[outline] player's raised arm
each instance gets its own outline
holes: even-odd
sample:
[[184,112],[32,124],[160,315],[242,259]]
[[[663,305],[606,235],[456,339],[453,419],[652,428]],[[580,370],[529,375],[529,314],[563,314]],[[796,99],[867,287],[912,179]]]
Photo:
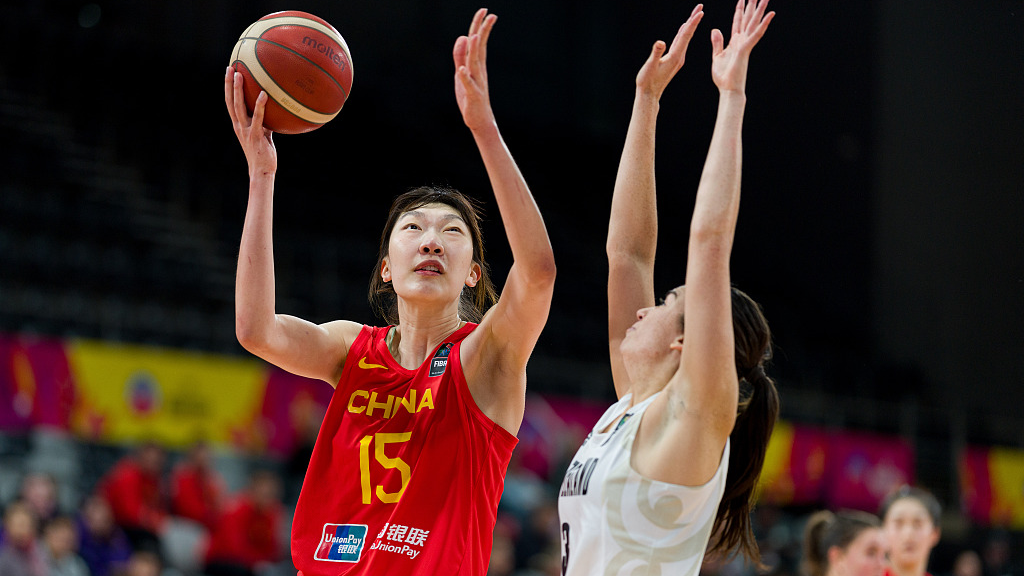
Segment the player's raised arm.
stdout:
[[740,201],[742,150],[742,121],[746,101],[745,82],[750,54],[774,17],[774,11],[766,14],[767,0],[745,3],[741,0],[737,5],[728,46],[723,47],[723,37],[720,31],[712,30],[713,61],[712,77],[720,92],[716,123],[697,193],[689,237],[684,301],[685,337],[682,347],[681,377],[673,380],[671,390],[693,411],[707,417],[707,422],[722,445],[733,428],[736,413],[737,379],[736,367],[729,264]]
[[555,277],[555,262],[550,242],[541,214],[521,173],[499,132],[490,104],[486,62],[488,38],[498,17],[481,8],[474,17],[468,35],[458,38],[454,49],[456,97],[466,125],[471,130],[485,165],[506,232],[514,261],[498,302],[483,319],[480,327],[464,344],[467,381],[477,403],[486,414],[508,430],[515,432],[522,418],[525,386],[525,366],[548,316]]
[[660,40],[655,43],[648,58],[636,77],[636,90],[631,118],[615,182],[606,248],[609,265],[608,288],[608,333],[611,367],[617,396],[622,397],[630,388],[619,347],[627,329],[635,322],[637,310],[654,305],[654,265],[657,240],[657,220],[655,174],[655,136],[660,97],[671,80],[684,64],[687,47],[703,15],[703,4],[698,4],[678,31],[667,51],[665,42]]
[[249,196],[241,241],[236,280],[236,337],[247,350],[269,362],[296,374],[324,380],[333,385],[337,383],[350,344],[359,330],[359,324],[341,321],[319,325],[291,316],[275,313],[275,279],[272,234],[274,185],[277,167],[277,155],[271,131],[261,125],[268,96],[261,92],[250,119],[242,93],[242,76],[228,67],[224,81],[225,101],[235,133],[245,153],[249,170]]

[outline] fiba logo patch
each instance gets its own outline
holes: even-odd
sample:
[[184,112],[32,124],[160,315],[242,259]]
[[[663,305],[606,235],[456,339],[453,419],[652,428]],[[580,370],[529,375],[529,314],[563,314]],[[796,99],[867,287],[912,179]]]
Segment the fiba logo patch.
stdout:
[[127,404],[134,413],[141,415],[147,415],[155,413],[161,405],[162,395],[158,381],[148,372],[141,370],[133,373],[125,383],[125,399]]
[[335,524],[324,524],[322,539],[314,555],[315,560],[354,563],[359,561],[366,541],[367,525]]
[[431,360],[428,376],[433,377],[439,376],[443,374],[445,370],[452,345],[452,343],[447,343],[438,350]]

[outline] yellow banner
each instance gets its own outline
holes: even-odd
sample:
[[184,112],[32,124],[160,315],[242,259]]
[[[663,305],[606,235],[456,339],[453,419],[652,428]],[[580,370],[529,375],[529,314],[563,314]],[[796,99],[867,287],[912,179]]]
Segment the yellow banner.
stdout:
[[776,423],[769,441],[759,481],[758,489],[761,497],[767,501],[775,503],[787,503],[792,499],[793,491],[792,480],[789,473],[794,434],[794,427],[790,424],[781,420]]
[[67,342],[68,360],[76,379],[77,393],[71,416],[71,428],[77,434],[95,441],[114,442],[155,441],[170,447],[182,447],[200,439],[217,444],[226,444],[241,448],[261,448],[263,438],[260,414],[266,383],[265,365],[255,360],[132,345],[119,345],[94,341],[78,340]]
[[997,524],[1017,529],[1024,528],[1024,462],[1024,451],[1013,449],[996,447],[991,449],[989,456],[989,467],[992,496],[992,509],[991,514],[993,522]]

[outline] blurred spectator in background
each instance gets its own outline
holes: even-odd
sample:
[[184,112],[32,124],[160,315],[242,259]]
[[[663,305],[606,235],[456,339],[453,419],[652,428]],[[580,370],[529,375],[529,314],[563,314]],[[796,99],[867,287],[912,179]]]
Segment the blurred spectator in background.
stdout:
[[170,481],[171,501],[171,512],[176,515],[202,524],[209,530],[213,530],[221,512],[224,483],[212,465],[210,447],[204,442],[197,442],[191,446],[183,460],[173,470]]
[[532,555],[528,560],[526,567],[515,572],[513,576],[562,576],[562,565],[561,550],[558,545],[554,545],[545,550]]
[[281,480],[272,471],[256,471],[251,477],[248,487],[226,506],[220,521],[211,536],[204,572],[207,576],[251,576],[261,565],[278,562],[282,557],[283,550],[279,536],[283,511],[280,501],[282,486]]
[[880,512],[883,522],[884,536],[888,548],[889,564],[885,576],[926,576],[930,551],[939,543],[940,535],[941,506],[936,498],[929,492],[918,487],[903,486],[886,497],[881,506]]
[[285,496],[287,504],[294,505],[297,501],[312,454],[319,431],[320,425],[325,417],[325,409],[320,406],[309,392],[299,392],[296,396],[289,408],[289,419],[296,435],[296,439],[287,457],[284,470],[285,480]]
[[803,572],[805,576],[881,576],[885,568],[885,547],[879,518],[867,513],[854,511],[844,511],[835,514],[827,510],[813,514],[808,520],[804,535],[804,555]]
[[983,551],[983,572],[984,576],[1010,576],[1016,573],[1012,564],[1011,557],[1011,547],[1009,534],[1002,530],[995,530],[989,536],[985,544]]
[[152,551],[145,550],[133,552],[127,564],[127,569],[123,572],[123,576],[160,576],[163,568],[162,562],[158,554]]
[[159,536],[167,515],[167,508],[164,499],[162,475],[166,456],[164,450],[156,443],[145,443],[133,453],[123,458],[100,481],[98,491],[110,505],[115,522],[123,528],[134,550],[159,551]]
[[511,538],[500,530],[494,530],[490,559],[486,576],[512,576],[515,566],[515,546]]
[[546,483],[532,471],[522,465],[522,459],[519,451],[513,451],[507,471],[500,503],[500,508],[514,516],[520,524],[527,524],[534,508],[538,503],[544,501],[548,488]]
[[17,501],[10,504],[5,511],[4,518],[5,541],[0,547],[0,576],[49,576],[37,540],[37,521],[30,507],[23,502]]
[[957,555],[954,561],[951,576],[983,576],[983,570],[981,558],[974,550],[966,550]]
[[42,554],[47,567],[49,576],[90,576],[89,569],[81,557],[77,554],[78,542],[75,526],[71,518],[67,516],[56,516],[44,525]]
[[[560,524],[558,514],[557,500],[544,494],[536,503],[522,527],[515,546],[516,567],[521,569],[529,567],[534,557],[545,553],[556,543],[560,545],[561,539]],[[559,558],[560,565],[560,550],[556,548]]]
[[20,489],[20,498],[32,511],[37,519],[38,529],[42,529],[45,524],[59,514],[57,482],[50,474],[39,472],[33,472],[28,474],[23,478]]
[[79,554],[85,562],[92,576],[110,576],[124,570],[131,555],[131,545],[124,532],[114,521],[111,509],[108,503],[102,496],[94,495],[85,500],[82,506],[78,523]]

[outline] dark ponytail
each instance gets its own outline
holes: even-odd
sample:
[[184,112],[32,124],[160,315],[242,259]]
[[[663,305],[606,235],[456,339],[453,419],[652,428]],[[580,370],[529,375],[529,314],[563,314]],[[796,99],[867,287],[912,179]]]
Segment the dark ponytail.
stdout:
[[810,516],[805,527],[803,548],[804,558],[802,569],[804,576],[825,576],[829,568],[828,552],[833,546],[845,551],[856,538],[867,528],[880,528],[881,522],[877,517],[868,513],[857,511],[842,511],[836,514],[826,510],[817,512]]
[[804,576],[825,576],[828,568],[827,548],[822,549],[823,537],[830,524],[834,523],[835,515],[826,509],[813,514],[808,520],[804,532],[803,546],[804,558],[801,568]]
[[753,563],[760,565],[760,554],[752,531],[750,516],[755,500],[755,490],[765,458],[769,439],[779,412],[779,396],[774,381],[765,373],[764,366],[772,358],[771,333],[760,306],[740,290],[732,288],[732,306],[736,367],[739,378],[740,394],[736,421],[730,437],[730,455],[728,473],[723,496],[717,512],[714,531],[709,544],[709,552],[725,555],[735,549]]

